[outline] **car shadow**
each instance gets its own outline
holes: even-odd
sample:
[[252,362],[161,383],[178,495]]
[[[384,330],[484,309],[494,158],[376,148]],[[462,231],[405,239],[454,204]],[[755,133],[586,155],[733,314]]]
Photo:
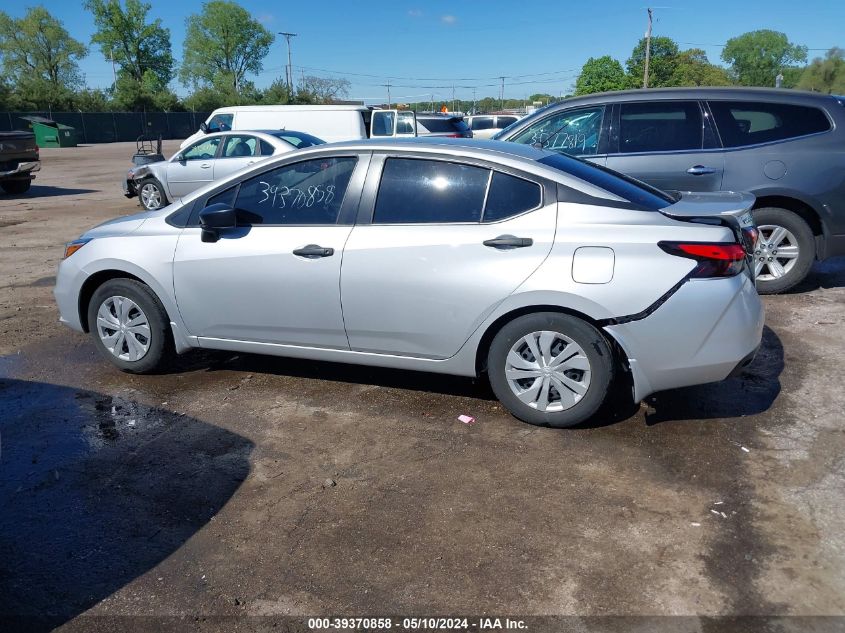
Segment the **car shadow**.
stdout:
[[845,257],[837,257],[820,262],[815,262],[811,271],[803,281],[798,284],[785,294],[802,294],[820,289],[828,289],[845,287]]
[[246,373],[257,373],[356,384],[362,384],[491,400],[496,399],[486,378],[471,378],[418,371],[393,369],[360,365],[238,353],[234,354],[207,350],[198,350],[189,353],[179,359],[176,371],[207,371],[212,372],[225,370]]
[[18,194],[8,194],[0,190],[0,199],[7,199],[12,200],[64,196],[77,195],[96,192],[100,190],[77,188],[67,188],[33,184],[28,191]]
[[771,328],[765,325],[760,350],[752,363],[737,376],[718,382],[659,392],[644,400],[650,409],[646,414],[646,424],[651,425],[672,421],[731,418],[755,415],[765,412],[771,407],[781,390],[779,377],[784,367],[784,350],[779,338]]
[[49,631],[82,613],[169,557],[221,510],[248,475],[253,444],[244,437],[193,418],[138,403],[132,399],[39,382],[0,378],[0,435],[2,439],[0,473],[0,630]]

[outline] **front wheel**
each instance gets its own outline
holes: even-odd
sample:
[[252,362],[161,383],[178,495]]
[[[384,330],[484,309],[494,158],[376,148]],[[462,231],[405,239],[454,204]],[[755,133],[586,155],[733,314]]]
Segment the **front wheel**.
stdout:
[[772,294],[786,291],[802,281],[808,275],[815,257],[815,242],[811,228],[800,216],[793,212],[785,209],[769,207],[752,210],[752,214],[760,232],[760,236],[754,255],[755,274],[758,292],[762,294]]
[[31,185],[31,179],[20,179],[18,180],[13,180],[3,181],[0,185],[5,192],[11,194],[19,194],[24,193],[30,189]]
[[167,201],[163,187],[157,179],[152,178],[141,181],[138,192],[139,198],[142,207],[147,210],[156,210],[166,205]]
[[573,426],[586,420],[594,414],[607,397],[614,373],[614,366],[610,348],[602,335],[590,324],[573,316],[556,313],[536,313],[520,317],[505,325],[493,339],[488,355],[488,376],[495,395],[514,416],[531,424],[558,427]]
[[90,333],[101,354],[123,371],[131,373],[152,373],[166,368],[175,353],[167,315],[159,299],[147,285],[132,279],[113,279],[106,282],[95,291],[88,306],[88,322]]

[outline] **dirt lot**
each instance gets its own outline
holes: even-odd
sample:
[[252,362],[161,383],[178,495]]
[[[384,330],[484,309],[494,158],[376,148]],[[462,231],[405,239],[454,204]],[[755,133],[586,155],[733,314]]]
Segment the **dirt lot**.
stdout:
[[[452,378],[230,354],[190,354],[181,370],[165,376],[135,377],[121,374],[99,358],[88,338],[59,326],[51,292],[63,244],[104,219],[137,211],[137,202],[123,198],[119,186],[134,145],[118,144],[42,151],[43,168],[29,195],[0,197],[0,614],[47,617],[70,630],[109,629],[99,616],[181,616],[214,628],[217,616],[274,616],[224,621],[227,631],[286,615],[670,615],[842,615],[845,611],[845,438],[843,427],[845,264],[842,259],[821,264],[797,293],[766,298],[767,322],[763,351],[744,376],[723,383],[659,394],[641,406],[614,404],[588,427],[562,431],[529,427],[503,412],[484,385]],[[463,412],[478,418],[472,426],[455,420]],[[814,627],[843,625],[836,620],[812,620]]]

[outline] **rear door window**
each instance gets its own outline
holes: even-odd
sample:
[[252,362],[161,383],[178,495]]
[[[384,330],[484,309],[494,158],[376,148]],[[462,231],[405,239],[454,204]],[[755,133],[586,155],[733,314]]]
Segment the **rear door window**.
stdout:
[[464,164],[433,160],[390,158],[385,163],[378,192],[373,220],[377,224],[418,223],[468,223],[480,221],[490,172],[488,169]]
[[830,130],[831,126],[830,121],[822,110],[808,106],[762,102],[726,101],[708,101],[724,147],[736,147],[789,139]]
[[492,222],[515,216],[538,207],[542,199],[542,190],[539,184],[507,174],[493,171],[483,217],[484,222]]
[[625,103],[621,105],[620,124],[620,141],[619,152],[624,153],[689,150],[697,150],[702,148],[703,130],[701,110],[697,101],[683,102],[659,101],[651,102]]
[[518,120],[516,117],[508,116],[498,116],[496,126],[498,128],[504,128],[514,123]]
[[537,122],[524,130],[509,141],[531,145],[540,145],[545,149],[572,155],[595,155],[597,151],[604,113],[604,106],[599,106],[559,112]]
[[239,135],[235,136],[227,136],[221,154],[221,158],[228,158],[249,157],[259,155],[260,146],[257,138],[252,136],[244,136]]

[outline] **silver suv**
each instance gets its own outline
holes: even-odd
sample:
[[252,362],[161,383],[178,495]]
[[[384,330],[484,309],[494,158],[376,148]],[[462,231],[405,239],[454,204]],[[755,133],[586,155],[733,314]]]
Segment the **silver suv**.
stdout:
[[612,92],[571,99],[543,108],[497,135],[497,139],[540,146],[550,150],[575,155],[640,179],[664,190],[699,191],[749,191],[757,197],[752,214],[762,233],[754,258],[760,293],[779,293],[796,285],[808,274],[814,260],[845,254],[845,100],[841,97],[789,90],[742,88],[673,88]]
[[637,400],[654,391],[722,379],[751,359],[762,338],[763,314],[749,261],[756,233],[748,211],[754,198],[746,194],[699,194],[677,198],[573,158],[510,143],[445,139],[335,143],[274,157],[185,197],[180,204],[103,224],[69,245],[54,288],[63,323],[90,334],[101,353],[122,370],[139,373],[162,370],[173,353],[199,347],[473,376],[486,371],[496,396],[518,417],[531,423],[567,426],[591,417],[615,384],[614,375],[629,372]]

